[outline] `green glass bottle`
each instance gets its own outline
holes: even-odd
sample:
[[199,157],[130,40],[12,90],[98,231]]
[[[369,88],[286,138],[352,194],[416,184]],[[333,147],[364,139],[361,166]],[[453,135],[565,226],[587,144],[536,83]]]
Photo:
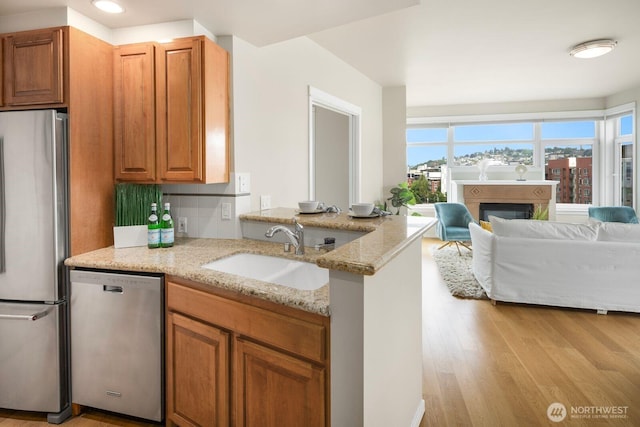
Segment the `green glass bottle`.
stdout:
[[160,223],[159,218],[157,214],[157,204],[152,202],[151,207],[151,211],[150,215],[148,219],[148,248],[159,248],[161,236],[160,235]]
[[172,247],[174,243],[174,225],[173,220],[170,213],[170,203],[164,203],[164,209],[160,223],[160,230],[161,234],[160,239],[160,244],[162,248]]

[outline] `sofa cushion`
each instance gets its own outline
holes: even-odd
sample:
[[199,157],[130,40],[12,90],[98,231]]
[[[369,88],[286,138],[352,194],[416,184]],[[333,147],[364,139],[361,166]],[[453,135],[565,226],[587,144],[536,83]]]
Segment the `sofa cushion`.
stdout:
[[494,232],[497,236],[508,237],[515,237],[545,239],[576,240],[583,240],[592,241],[597,239],[599,226],[596,224],[578,224],[536,220],[512,219],[505,219],[493,216],[489,217]]
[[597,239],[599,241],[632,242],[640,242],[640,225],[638,224],[612,222],[601,222],[599,225]]

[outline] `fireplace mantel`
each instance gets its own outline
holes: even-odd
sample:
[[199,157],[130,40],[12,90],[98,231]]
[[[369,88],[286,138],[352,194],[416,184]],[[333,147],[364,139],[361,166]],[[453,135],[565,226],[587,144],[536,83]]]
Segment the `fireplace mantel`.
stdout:
[[543,180],[518,181],[514,180],[490,180],[486,181],[470,180],[453,181],[451,201],[464,203],[477,221],[479,217],[479,203],[530,203],[536,206],[540,205],[542,209],[549,208],[549,220],[555,220],[555,198],[557,181]]

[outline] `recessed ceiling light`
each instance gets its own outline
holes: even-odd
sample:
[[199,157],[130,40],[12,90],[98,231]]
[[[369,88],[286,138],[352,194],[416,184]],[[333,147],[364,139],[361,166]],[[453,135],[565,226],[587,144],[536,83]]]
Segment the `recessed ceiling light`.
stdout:
[[92,4],[96,7],[105,12],[115,14],[124,12],[124,8],[117,3],[113,1],[109,0],[92,0]]
[[603,39],[599,40],[595,40],[582,43],[574,46],[570,52],[570,55],[579,58],[585,59],[598,57],[610,52],[616,47],[617,43],[616,41],[608,39]]

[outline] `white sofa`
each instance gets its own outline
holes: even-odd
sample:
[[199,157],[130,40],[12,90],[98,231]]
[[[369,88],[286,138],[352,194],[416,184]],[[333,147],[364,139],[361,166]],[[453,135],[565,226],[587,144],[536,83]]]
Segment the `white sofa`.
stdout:
[[575,224],[529,220],[508,220],[491,217],[493,233],[473,223],[469,225],[473,250],[473,273],[492,301],[502,301],[590,309],[594,309],[603,315],[609,310],[617,311],[640,312],[640,224],[600,223]]

